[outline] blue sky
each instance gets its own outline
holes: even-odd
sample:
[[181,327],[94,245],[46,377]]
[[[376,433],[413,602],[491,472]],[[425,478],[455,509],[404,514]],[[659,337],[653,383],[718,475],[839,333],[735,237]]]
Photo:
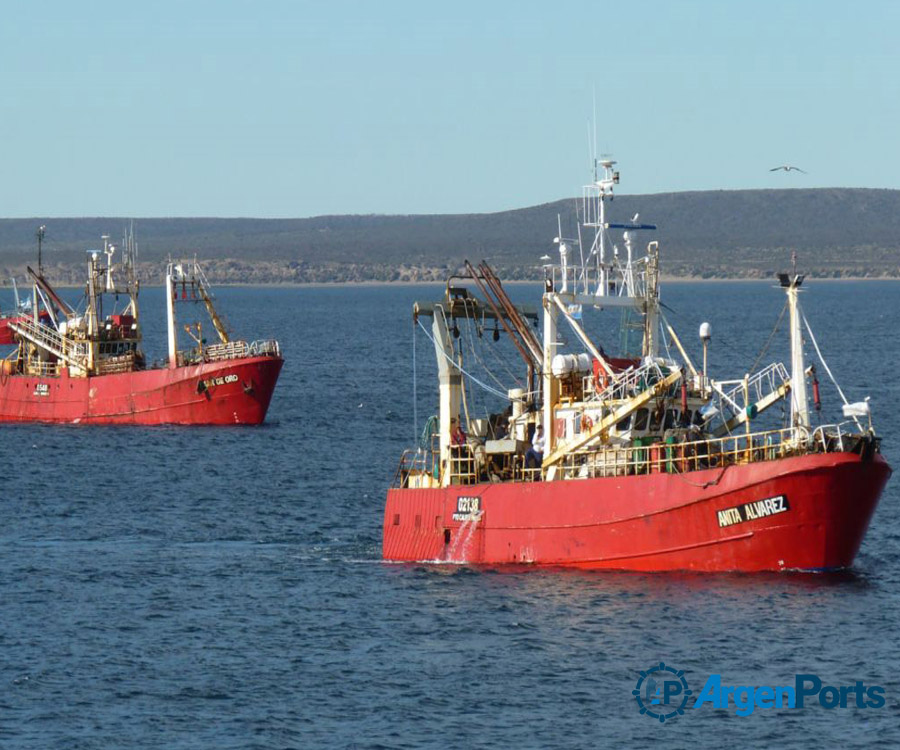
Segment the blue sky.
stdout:
[[[896,34],[900,24],[900,2],[608,2],[391,2],[237,2],[33,2],[6,3],[0,21],[0,216],[221,216],[300,217],[327,214],[488,212],[527,206],[576,195],[589,175],[588,130],[597,91],[597,147],[618,159],[622,172],[620,194],[777,187],[898,187],[900,83]],[[784,162],[801,166],[808,174],[767,171]]]

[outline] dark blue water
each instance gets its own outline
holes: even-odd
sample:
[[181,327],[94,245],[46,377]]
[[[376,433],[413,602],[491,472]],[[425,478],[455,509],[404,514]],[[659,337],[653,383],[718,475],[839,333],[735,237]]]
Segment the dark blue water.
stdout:
[[[401,450],[413,442],[410,302],[437,295],[437,287],[377,288],[229,289],[219,293],[230,320],[249,337],[278,336],[288,359],[265,426],[258,428],[131,428],[4,426],[0,455],[5,477],[0,534],[0,744],[5,748],[609,747],[784,746],[896,747],[900,742],[900,651],[895,627],[900,617],[899,483],[890,482],[853,571],[839,575],[648,575],[396,565],[379,562],[382,502]],[[851,401],[869,395],[888,461],[900,467],[897,369],[900,283],[811,283],[805,309]],[[683,670],[695,692],[712,672],[729,685],[788,685],[799,672],[815,673],[832,685],[884,685],[888,705],[880,709],[759,709],[749,718],[704,706],[663,726],[639,714],[631,693],[640,671],[661,659]],[[782,294],[763,283],[667,285],[669,316],[695,354],[699,322],[713,322],[710,369],[749,368],[782,308]],[[434,409],[433,354],[419,338],[419,422]],[[160,290],[147,290],[142,302],[151,348],[162,354]],[[519,286],[514,295],[527,298],[533,289]]]

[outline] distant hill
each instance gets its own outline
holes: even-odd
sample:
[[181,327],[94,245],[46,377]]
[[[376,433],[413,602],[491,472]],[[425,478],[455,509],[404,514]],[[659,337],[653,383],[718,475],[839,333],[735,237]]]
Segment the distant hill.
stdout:
[[[159,282],[163,258],[198,255],[204,262],[211,280],[233,283],[299,283],[311,281],[412,280],[441,279],[465,259],[487,259],[508,278],[538,278],[541,254],[552,253],[558,213],[566,235],[574,234],[580,201],[569,199],[527,208],[488,214],[448,215],[370,215],[326,216],[304,219],[196,218],[135,218],[134,225],[141,252],[142,275]],[[791,250],[797,250],[801,267],[818,276],[900,276],[900,191],[864,189],[709,191],[616,197],[607,210],[609,219],[623,222],[639,211],[642,221],[659,225],[659,232],[641,235],[640,241],[659,239],[664,274],[685,277],[762,277],[788,264]],[[48,275],[60,282],[81,283],[84,251],[99,247],[102,233],[120,238],[128,222],[122,218],[0,219],[0,275],[21,275],[26,263],[36,264],[35,230],[40,223],[48,226],[43,258]]]

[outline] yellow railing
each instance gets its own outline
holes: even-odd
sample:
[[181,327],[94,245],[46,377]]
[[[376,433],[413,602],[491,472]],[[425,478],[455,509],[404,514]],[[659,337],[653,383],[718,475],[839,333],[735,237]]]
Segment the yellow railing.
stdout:
[[[614,446],[608,444],[567,454],[558,465],[554,479],[580,479],[661,473],[682,474],[708,469],[762,462],[811,453],[839,452],[859,449],[854,447],[864,436],[841,431],[843,424],[819,426],[814,432],[790,428],[724,437],[679,442],[672,438],[643,445]],[[441,470],[438,449],[404,452],[393,483],[393,487],[435,487],[447,484],[464,485],[493,481],[489,456],[487,462],[476,462],[472,448],[468,445],[455,448],[449,466]],[[511,456],[507,472],[498,479],[502,482],[538,481],[545,478],[540,468],[526,468],[523,455]]]
[[[492,465],[492,456],[480,453],[470,445],[454,446],[450,449],[449,465],[442,467],[440,460],[439,434],[435,433],[431,435],[431,444],[430,449],[408,450],[403,453],[392,484],[395,488],[412,488],[435,487],[450,485],[470,485],[482,482],[494,481],[497,467]],[[541,477],[541,470],[539,466],[531,468],[526,467],[524,454],[509,455],[510,460],[499,481],[539,481]]]
[[[813,445],[807,432],[788,429],[778,430],[708,439],[679,442],[673,438],[644,445],[614,446],[607,445],[570,454],[562,460],[558,478],[586,478],[648,474],[653,473],[685,473],[711,468],[754,463],[808,453]],[[830,450],[824,442],[816,449]]]
[[56,377],[59,373],[58,363],[45,362],[36,359],[32,359],[26,362],[25,373],[28,375],[43,377]]

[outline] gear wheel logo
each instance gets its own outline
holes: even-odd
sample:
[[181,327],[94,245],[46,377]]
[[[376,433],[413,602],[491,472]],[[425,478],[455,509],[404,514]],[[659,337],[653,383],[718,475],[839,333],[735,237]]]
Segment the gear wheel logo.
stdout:
[[683,670],[678,670],[661,662],[641,672],[633,693],[641,713],[655,719],[662,723],[684,714],[685,708],[692,692],[689,688]]

